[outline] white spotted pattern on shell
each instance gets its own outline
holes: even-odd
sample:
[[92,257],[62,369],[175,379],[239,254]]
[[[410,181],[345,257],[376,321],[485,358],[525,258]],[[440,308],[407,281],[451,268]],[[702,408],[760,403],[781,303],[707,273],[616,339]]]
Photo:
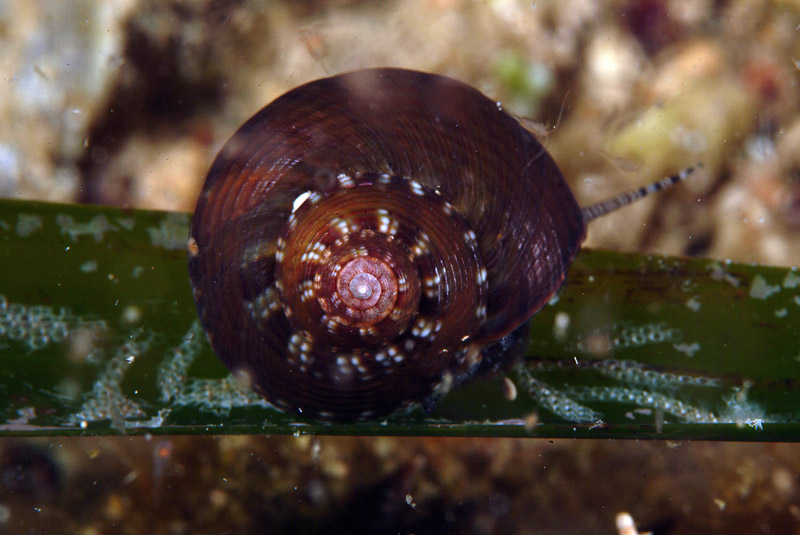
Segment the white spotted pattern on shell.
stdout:
[[284,94],[247,121],[221,150],[209,172],[193,218],[189,251],[189,272],[199,315],[213,348],[227,367],[276,407],[312,418],[343,421],[378,417],[408,406],[431,401],[440,393],[501,361],[515,359],[524,347],[524,324],[559,288],[585,234],[585,221],[618,206],[580,210],[554,161],[528,131],[477,90],[447,77],[406,70],[385,68],[354,72],[308,83]]

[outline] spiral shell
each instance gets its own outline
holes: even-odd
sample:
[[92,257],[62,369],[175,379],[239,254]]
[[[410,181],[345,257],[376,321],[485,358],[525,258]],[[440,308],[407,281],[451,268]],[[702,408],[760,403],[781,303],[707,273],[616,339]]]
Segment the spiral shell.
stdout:
[[276,407],[318,419],[349,420],[376,417],[425,400],[473,374],[501,349],[501,341],[545,304],[560,285],[586,231],[580,209],[554,162],[535,138],[492,101],[465,84],[438,75],[386,68],[354,72],[308,83],[284,94],[247,121],[223,148],[210,169],[194,215],[189,246],[189,273],[200,317],[212,346],[225,365]]

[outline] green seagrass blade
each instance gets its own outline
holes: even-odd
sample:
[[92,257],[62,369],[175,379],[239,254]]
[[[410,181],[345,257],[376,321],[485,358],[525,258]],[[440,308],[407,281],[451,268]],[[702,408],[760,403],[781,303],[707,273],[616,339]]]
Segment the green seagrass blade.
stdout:
[[[496,378],[476,381],[452,391],[428,415],[419,410],[378,421],[343,425],[305,421],[275,410],[236,383],[213,354],[197,321],[186,272],[185,244],[190,216],[186,214],[0,200],[0,435],[42,435],[283,433],[647,438],[800,441],[800,272],[793,269],[601,251],[581,251],[558,298],[532,319],[528,358],[503,380]],[[518,396],[512,401],[507,399],[513,383]]]

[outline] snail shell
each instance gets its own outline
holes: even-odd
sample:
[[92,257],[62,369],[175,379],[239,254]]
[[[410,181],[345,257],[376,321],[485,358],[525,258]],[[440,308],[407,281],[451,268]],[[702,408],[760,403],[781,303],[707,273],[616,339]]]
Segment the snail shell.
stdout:
[[193,218],[189,248],[189,274],[200,317],[213,348],[227,367],[276,407],[318,419],[349,420],[377,417],[426,400],[471,376],[520,342],[505,338],[541,308],[559,288],[585,234],[585,218],[556,165],[537,140],[493,101],[463,83],[442,76],[384,67],[349,73],[305,84],[284,94],[247,121],[220,151],[209,172]]

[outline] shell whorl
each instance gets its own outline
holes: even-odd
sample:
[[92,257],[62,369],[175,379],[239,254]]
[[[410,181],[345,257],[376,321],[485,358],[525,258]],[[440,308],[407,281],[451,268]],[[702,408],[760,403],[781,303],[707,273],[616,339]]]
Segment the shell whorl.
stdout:
[[372,69],[319,80],[291,90],[260,111],[231,138],[212,165],[195,212],[190,241],[189,271],[199,314],[214,349],[226,365],[272,403],[283,409],[322,419],[341,420],[374,417],[426,399],[439,385],[473,373],[487,347],[522,324],[557,291],[585,233],[581,212],[552,159],[529,133],[493,102],[469,86],[444,77],[399,69]]

